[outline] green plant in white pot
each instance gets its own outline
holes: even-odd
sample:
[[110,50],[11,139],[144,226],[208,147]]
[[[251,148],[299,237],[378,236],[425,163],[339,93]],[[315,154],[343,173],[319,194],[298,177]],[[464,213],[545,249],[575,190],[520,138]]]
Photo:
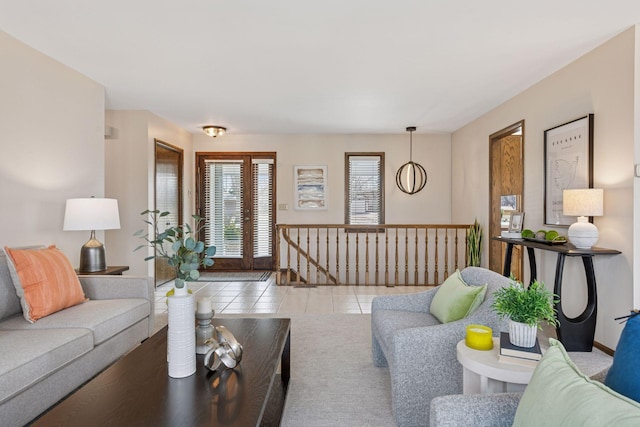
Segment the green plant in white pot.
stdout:
[[541,323],[545,322],[553,326],[558,326],[554,304],[559,302],[558,297],[546,288],[543,283],[535,280],[526,288],[512,277],[512,281],[509,286],[501,288],[494,293],[494,301],[491,307],[501,319],[509,318],[509,337],[512,344],[522,347],[534,347],[536,340],[537,330],[541,328]]
[[185,282],[197,280],[200,276],[199,267],[211,267],[214,263],[213,257],[217,251],[215,246],[205,246],[204,242],[197,240],[197,236],[203,228],[203,219],[196,215],[192,216],[194,220],[194,229],[188,223],[181,226],[172,226],[160,231],[159,223],[161,218],[168,216],[171,213],[157,210],[146,210],[140,214],[149,218],[143,221],[153,228],[153,235],[140,230],[134,234],[145,240],[148,244],[139,246],[136,250],[146,247],[154,247],[155,254],[145,258],[145,262],[155,258],[164,258],[168,260],[168,265],[174,268],[176,273],[175,290],[185,289]]

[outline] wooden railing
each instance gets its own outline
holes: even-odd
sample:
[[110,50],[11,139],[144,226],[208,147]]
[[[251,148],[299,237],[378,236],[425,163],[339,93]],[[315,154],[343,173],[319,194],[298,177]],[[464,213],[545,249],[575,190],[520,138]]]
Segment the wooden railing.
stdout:
[[371,226],[367,225],[323,224],[301,224],[297,225],[279,224],[277,228],[276,256],[277,284],[368,285],[438,285],[458,268],[463,269],[467,264],[467,248],[466,232],[470,225],[416,225],[412,224]]

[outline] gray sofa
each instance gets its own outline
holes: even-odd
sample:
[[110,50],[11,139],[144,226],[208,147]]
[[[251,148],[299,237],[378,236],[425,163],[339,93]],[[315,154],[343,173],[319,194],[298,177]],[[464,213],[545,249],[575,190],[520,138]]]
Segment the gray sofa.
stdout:
[[429,408],[432,399],[437,396],[458,394],[462,393],[462,367],[456,359],[456,344],[465,337],[467,324],[482,324],[491,327],[495,336],[501,331],[508,330],[506,322],[499,320],[490,307],[493,300],[493,294],[499,287],[508,286],[510,279],[484,268],[469,267],[461,271],[463,280],[470,285],[488,285],[484,302],[475,312],[465,319],[442,324],[429,312],[431,302],[438,288],[415,294],[380,296],[373,299],[371,319],[372,325],[372,353],[374,365],[380,367],[388,366],[390,371],[392,407],[396,421],[400,427],[429,425]]
[[154,289],[150,278],[125,276],[81,276],[80,281],[88,301],[45,317],[32,324],[24,319],[19,301],[10,277],[5,254],[0,250],[0,377],[0,424],[4,426],[18,426],[26,424],[104,369],[152,334],[154,330]]

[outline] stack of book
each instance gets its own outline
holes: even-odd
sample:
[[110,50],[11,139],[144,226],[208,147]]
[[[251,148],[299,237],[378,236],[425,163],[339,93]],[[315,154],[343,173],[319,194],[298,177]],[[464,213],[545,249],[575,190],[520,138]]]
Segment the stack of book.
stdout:
[[537,338],[534,346],[530,348],[516,346],[512,344],[509,339],[509,334],[506,332],[501,332],[500,339],[500,347],[499,362],[532,367],[535,367],[542,356],[539,342]]

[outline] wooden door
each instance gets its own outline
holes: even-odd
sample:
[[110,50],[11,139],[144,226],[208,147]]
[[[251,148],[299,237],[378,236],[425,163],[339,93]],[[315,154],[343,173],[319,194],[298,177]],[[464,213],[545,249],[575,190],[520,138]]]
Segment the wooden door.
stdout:
[[[162,229],[177,226],[183,224],[182,199],[183,150],[179,148],[155,139],[155,209],[163,212],[168,211],[169,215],[163,218],[163,223],[159,225]],[[167,260],[163,258],[155,258],[155,285],[158,286],[176,278],[175,268],[169,266]]]
[[[523,155],[524,151],[524,121],[521,121],[490,136],[490,201],[489,230],[490,236],[499,236],[503,230],[508,229],[509,211],[522,211],[523,207],[524,175]],[[502,274],[506,244],[501,243],[490,239],[489,246],[489,268]],[[513,250],[511,270],[515,277],[522,280],[522,264],[523,260],[521,247],[517,246]]]

